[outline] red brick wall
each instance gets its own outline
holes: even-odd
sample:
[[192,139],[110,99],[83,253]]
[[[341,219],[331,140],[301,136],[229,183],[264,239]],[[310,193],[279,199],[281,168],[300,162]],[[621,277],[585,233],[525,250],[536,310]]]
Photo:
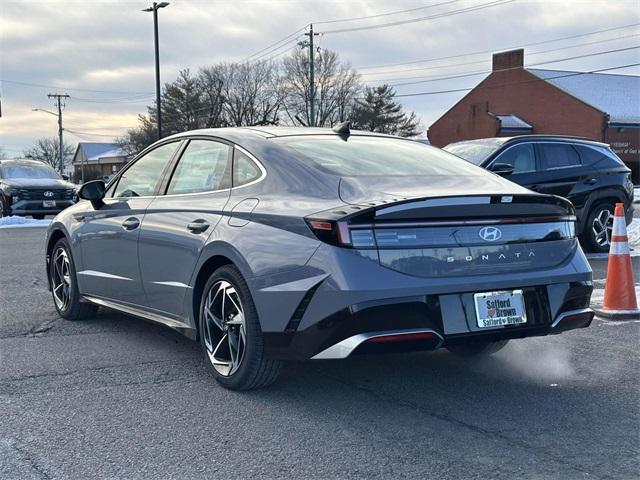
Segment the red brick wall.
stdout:
[[628,167],[632,169],[632,178],[635,185],[640,185],[640,128],[632,128],[628,127],[624,128],[608,127],[605,132],[604,141],[609,144],[613,150],[625,163]]
[[533,133],[548,134],[561,134],[587,137],[599,141],[603,140],[604,116],[601,112],[545,82],[523,69],[517,68],[493,72],[474,89],[448,111],[429,128],[428,135],[431,144],[441,147],[455,141],[497,136],[499,125],[496,119],[487,113],[500,114],[515,114],[533,126]]

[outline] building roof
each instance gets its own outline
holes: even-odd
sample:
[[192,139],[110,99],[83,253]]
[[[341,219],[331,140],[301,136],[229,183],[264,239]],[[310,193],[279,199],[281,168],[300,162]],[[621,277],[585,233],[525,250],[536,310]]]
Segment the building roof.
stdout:
[[116,145],[116,148],[109,150],[101,152],[93,156],[88,156],[87,159],[89,161],[94,160],[98,160],[102,158],[119,157],[126,157],[127,153],[120,147]]
[[532,129],[533,127],[525,121],[519,117],[513,114],[507,115],[496,115],[500,122],[502,128],[507,129]]
[[527,69],[527,71],[597,109],[609,115],[609,123],[635,124],[640,123],[640,76],[565,71],[536,69]]
[[82,151],[87,162],[88,161],[97,161],[103,158],[126,157],[127,153],[116,143],[105,143],[81,142],[77,146],[76,151],[73,157],[73,163],[79,163],[78,154]]

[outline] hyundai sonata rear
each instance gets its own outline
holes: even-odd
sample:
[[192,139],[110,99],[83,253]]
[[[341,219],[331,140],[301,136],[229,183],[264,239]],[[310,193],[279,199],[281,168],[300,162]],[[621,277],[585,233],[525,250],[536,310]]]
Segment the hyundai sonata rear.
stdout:
[[344,124],[340,129],[246,128],[191,131],[161,140],[132,161],[106,188],[98,181],[84,185],[79,194],[84,201],[62,213],[52,222],[47,240],[48,272],[56,308],[64,318],[74,319],[89,315],[96,304],[165,324],[198,341],[215,378],[227,388],[246,389],[264,386],[274,381],[286,359],[339,359],[365,352],[431,350],[444,347],[459,355],[491,354],[503,347],[508,340],[557,333],[590,325],[594,313],[590,310],[591,270],[575,238],[575,214],[571,203],[559,197],[537,194],[438,149],[409,140],[349,130]]

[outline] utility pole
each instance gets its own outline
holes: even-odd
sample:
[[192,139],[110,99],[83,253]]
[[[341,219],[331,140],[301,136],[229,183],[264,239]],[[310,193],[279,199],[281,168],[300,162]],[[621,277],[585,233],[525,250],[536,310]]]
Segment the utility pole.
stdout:
[[159,50],[158,25],[158,8],[164,8],[170,4],[167,2],[153,2],[152,6],[144,9],[141,11],[148,12],[153,12],[154,28],[155,59],[155,71],[156,79],[155,77],[156,89],[156,115],[158,139],[162,139],[162,115],[161,110],[160,77]]
[[309,126],[316,127],[315,108],[315,91],[314,68],[314,36],[320,35],[318,33],[314,33],[313,28],[313,24],[310,24],[309,32],[304,34],[309,37],[308,48],[309,46],[310,78],[310,87],[309,91],[310,97],[309,111],[310,115],[309,122]]
[[51,94],[47,94],[47,98],[55,98],[57,106],[58,114],[58,125],[59,147],[59,170],[61,175],[63,174],[64,164],[64,156],[63,137],[62,116],[62,112],[64,105],[64,99],[71,97],[67,94],[57,94],[59,93]]

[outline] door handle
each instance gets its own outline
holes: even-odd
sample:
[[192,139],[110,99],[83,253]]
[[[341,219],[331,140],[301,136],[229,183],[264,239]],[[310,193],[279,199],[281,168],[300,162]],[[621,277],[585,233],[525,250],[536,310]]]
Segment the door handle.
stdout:
[[206,220],[202,219],[197,219],[187,225],[187,230],[188,230],[192,233],[193,233],[197,234],[202,233],[207,230],[210,226],[210,225]]
[[126,230],[133,230],[137,228],[140,224],[140,221],[135,217],[130,217],[125,220],[122,224],[123,228]]

